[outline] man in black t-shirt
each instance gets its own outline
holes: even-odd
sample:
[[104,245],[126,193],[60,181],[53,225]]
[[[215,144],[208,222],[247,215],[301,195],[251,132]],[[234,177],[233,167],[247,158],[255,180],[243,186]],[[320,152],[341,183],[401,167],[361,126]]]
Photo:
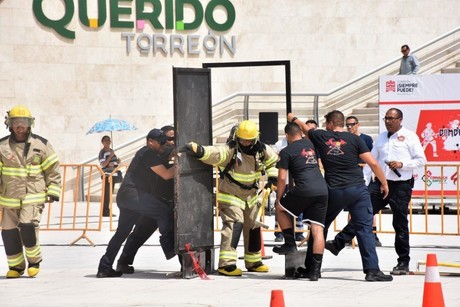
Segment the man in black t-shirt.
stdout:
[[[158,224],[156,220],[143,214],[137,221],[133,230],[127,239],[124,247],[117,263],[116,271],[120,271],[124,274],[130,274],[134,273],[134,268],[132,265],[138,250],[151,236],[158,229]],[[173,206],[174,196],[174,180],[165,180],[155,173],[155,183],[152,187],[152,193],[165,202]],[[168,169],[174,165],[173,162],[172,157],[174,153],[174,135],[175,137],[174,127],[169,125],[161,128],[167,137],[167,141],[164,147],[164,151],[160,155],[163,165]]]
[[[326,183],[321,173],[319,168],[314,146],[308,139],[303,139],[300,127],[294,123],[288,123],[285,127],[286,137],[289,145],[283,149],[279,154],[280,158],[277,164],[278,174],[276,207],[279,225],[283,233],[285,244],[281,246],[274,246],[273,251],[280,254],[288,254],[296,252],[296,245],[294,235],[292,216],[297,217],[303,213],[303,218],[302,222],[310,226],[313,244],[312,251],[313,262],[310,268],[309,280],[317,281],[319,277],[325,242],[324,239],[324,227],[327,205],[328,192]],[[284,195],[286,184],[285,186],[288,170],[294,182],[294,187]]]
[[112,238],[109,242],[106,252],[100,260],[97,275],[98,278],[110,277],[119,277],[123,273],[113,270],[112,266],[116,256],[123,242],[125,241],[139,217],[143,215],[147,216],[156,220],[161,234],[160,243],[167,259],[175,257],[174,245],[173,206],[163,201],[152,192],[152,187],[158,175],[165,180],[173,180],[175,172],[173,167],[166,168],[160,155],[163,151],[167,138],[165,134],[159,129],[152,129],[147,136],[146,146],[137,151],[133,159],[117,194],[117,204],[120,213],[117,230]]
[[[312,130],[290,112],[288,116],[288,121],[294,122],[301,126],[304,132],[316,147],[320,155],[325,172],[325,177],[328,187],[329,194],[325,225],[325,238],[327,234],[327,229],[342,210],[347,206],[352,217],[357,235],[365,276],[365,281],[391,281],[393,276],[384,274],[379,267],[372,229],[373,213],[369,193],[364,181],[362,170],[358,164],[359,158],[369,165],[376,176],[382,182],[381,191],[385,198],[388,194],[388,185],[384,174],[379,165],[370,153],[364,142],[356,135],[343,131],[345,119],[342,112],[335,110],[326,114],[326,130]],[[305,264],[307,271],[299,270],[299,275],[307,274],[313,262],[312,248],[312,239],[310,236]]]

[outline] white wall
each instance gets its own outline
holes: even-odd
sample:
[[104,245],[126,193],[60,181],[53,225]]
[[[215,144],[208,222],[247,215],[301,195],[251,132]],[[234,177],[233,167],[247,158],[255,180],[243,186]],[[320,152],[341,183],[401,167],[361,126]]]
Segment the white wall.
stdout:
[[[117,145],[139,135],[145,135],[149,129],[172,123],[172,67],[200,67],[203,62],[232,61],[291,60],[292,91],[328,91],[382,64],[400,56],[400,46],[407,43],[414,48],[449,31],[460,24],[460,2],[456,0],[431,1],[427,0],[341,0],[232,0],[236,10],[236,21],[231,30],[223,34],[227,37],[236,36],[238,48],[234,57],[225,52],[222,56],[191,56],[152,54],[142,55],[135,49],[128,55],[120,32],[143,33],[134,30],[111,30],[108,22],[97,30],[86,29],[78,20],[78,1],[74,0],[77,12],[68,27],[76,32],[76,40],[66,39],[40,24],[33,15],[31,0],[2,0],[0,4],[0,114],[5,112],[15,104],[24,104],[30,107],[36,118],[35,132],[49,139],[59,154],[62,162],[75,163],[97,154],[102,134],[86,135],[92,124],[110,116],[134,122],[140,129],[133,132],[115,132],[114,139]],[[221,69],[212,72],[213,86],[213,98],[217,100],[236,91],[283,91],[284,71],[279,68]],[[63,13],[63,2],[59,0],[44,0],[45,13],[58,19]],[[171,31],[161,32],[147,26],[144,33],[185,34],[207,34],[204,24],[199,31],[187,33]],[[6,129],[0,136],[8,134]],[[125,0],[123,6],[130,5]]]

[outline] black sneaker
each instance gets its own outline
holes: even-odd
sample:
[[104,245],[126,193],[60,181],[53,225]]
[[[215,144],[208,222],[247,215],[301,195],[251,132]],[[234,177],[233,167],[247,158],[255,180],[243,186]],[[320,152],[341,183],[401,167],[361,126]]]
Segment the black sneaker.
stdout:
[[330,241],[326,241],[325,245],[325,249],[326,249],[336,256],[339,254],[340,250],[336,248],[336,247],[333,240],[328,240]]
[[406,262],[398,262],[397,267],[396,265],[390,273],[390,274],[395,275],[407,275],[409,271],[409,264]]
[[292,254],[297,252],[297,249],[295,245],[292,245],[284,244],[280,246],[276,246],[273,248],[273,252],[277,253],[281,255]]
[[117,264],[116,271],[121,272],[124,274],[133,274],[135,270],[134,271],[134,267],[128,264],[123,264],[118,262]]
[[377,236],[375,236],[375,246],[378,247],[382,247],[382,244]]
[[365,280],[371,282],[381,282],[392,281],[393,279],[394,278],[390,275],[386,275],[381,271],[377,271],[379,272],[368,272],[365,277]]
[[96,277],[99,278],[115,277],[119,277],[122,276],[123,273],[118,271],[116,271],[111,268],[107,270],[99,270],[97,273]]

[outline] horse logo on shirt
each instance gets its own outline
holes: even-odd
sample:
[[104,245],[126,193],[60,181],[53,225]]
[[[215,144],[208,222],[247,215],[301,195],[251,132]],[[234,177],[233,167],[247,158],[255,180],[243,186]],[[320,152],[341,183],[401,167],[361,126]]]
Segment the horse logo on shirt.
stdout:
[[336,140],[332,138],[325,142],[325,144],[331,149],[326,153],[329,155],[343,155],[344,153],[341,149],[342,146],[348,143],[341,139],[340,140]]

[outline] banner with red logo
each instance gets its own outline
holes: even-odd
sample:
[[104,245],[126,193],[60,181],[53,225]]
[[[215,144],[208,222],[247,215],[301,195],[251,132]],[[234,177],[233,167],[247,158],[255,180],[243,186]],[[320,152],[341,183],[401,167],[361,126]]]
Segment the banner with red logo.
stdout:
[[[393,107],[400,109],[403,113],[403,125],[418,135],[428,161],[427,175],[425,177],[423,168],[414,171],[415,182],[414,195],[423,195],[427,185],[429,195],[440,195],[443,189],[445,195],[458,195],[458,167],[454,166],[441,167],[440,165],[460,164],[460,74],[440,74],[438,75],[411,75],[381,76],[379,84],[379,112],[380,118],[384,117],[387,110]],[[386,131],[384,123],[380,121],[379,126],[380,132]]]

